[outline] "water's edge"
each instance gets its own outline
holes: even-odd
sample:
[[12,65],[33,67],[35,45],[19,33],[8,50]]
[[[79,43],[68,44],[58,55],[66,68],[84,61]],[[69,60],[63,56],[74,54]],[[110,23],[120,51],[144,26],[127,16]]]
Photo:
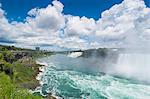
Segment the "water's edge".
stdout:
[[[38,62],[45,65],[38,69],[43,72],[41,72],[37,75],[37,79],[39,80],[41,86],[37,87],[35,91],[35,92],[39,92],[41,95],[45,96],[49,93],[56,97],[57,96],[61,96],[57,99],[62,99],[60,97],[67,99],[71,98],[72,99],[79,99],[82,97],[88,97],[92,99],[122,99],[126,98],[131,99],[138,99],[136,98],[145,99],[150,99],[150,86],[138,83],[132,83],[134,82],[129,80],[131,79],[125,79],[121,77],[115,77],[107,74],[103,74],[99,73],[94,74],[84,73],[88,71],[81,71],[85,69],[86,68],[82,65],[88,65],[86,64],[76,64],[81,61],[84,62],[80,57],[79,60],[75,58],[69,58],[63,55],[56,55],[45,58],[39,59]],[[96,72],[93,69],[92,72]],[[80,65],[81,66],[83,67],[81,69]]]

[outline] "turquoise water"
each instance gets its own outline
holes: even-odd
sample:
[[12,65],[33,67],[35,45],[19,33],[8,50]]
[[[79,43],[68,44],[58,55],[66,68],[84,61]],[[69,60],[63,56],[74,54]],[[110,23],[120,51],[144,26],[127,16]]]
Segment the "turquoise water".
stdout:
[[141,84],[132,80],[126,79],[122,77],[116,77],[106,74],[98,72],[99,71],[100,71],[97,66],[97,65],[90,66],[93,61],[89,61],[81,58],[77,59],[70,58],[64,55],[55,55],[50,57],[39,59],[40,62],[44,62],[48,64],[47,68],[46,66],[43,73],[39,78],[41,84],[42,85],[35,90],[38,91],[43,95],[47,95],[48,93],[52,93],[52,94],[60,97],[66,99],[150,99],[150,86],[148,85]]

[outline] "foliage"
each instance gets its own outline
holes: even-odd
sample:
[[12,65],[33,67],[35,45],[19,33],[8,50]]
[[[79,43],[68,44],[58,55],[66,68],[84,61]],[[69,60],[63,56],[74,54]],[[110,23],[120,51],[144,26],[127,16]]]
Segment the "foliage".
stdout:
[[27,49],[19,48],[12,46],[0,45],[0,51],[4,51],[8,50],[19,51],[25,50],[32,51],[31,49]]
[[10,78],[10,77],[3,73],[0,73],[0,98],[3,99],[40,99],[43,97],[32,95],[28,90],[22,89],[16,89],[18,88],[14,85],[16,84],[13,84],[11,79]]
[[12,77],[13,73],[13,65],[11,63],[7,62],[4,60],[0,59],[0,71],[4,72],[11,77]]
[[0,73],[0,98],[6,99],[10,99],[13,94],[13,93],[15,90],[15,88],[11,82],[11,81],[10,77],[4,74],[5,73]]
[[6,50],[2,52],[3,56],[5,61],[12,63],[14,61],[16,61],[15,57],[11,51]]
[[25,82],[30,80],[31,78],[31,76],[32,78],[35,73],[35,71],[30,67],[25,66],[18,62],[17,62],[15,63],[14,64],[14,72],[16,72],[16,82],[20,83],[21,82]]
[[3,60],[4,58],[4,56],[1,52],[0,54],[0,59]]
[[[37,86],[38,82],[35,78],[38,72],[38,66],[34,60],[29,56],[26,56],[24,59],[24,54],[22,53],[19,54],[23,56],[23,57],[20,58],[22,59],[16,58],[16,55],[18,54],[14,54],[13,51],[20,51],[24,50],[27,51],[31,51],[33,50],[24,49],[17,48],[12,46],[0,46],[0,99],[41,99],[42,97],[35,95],[34,95],[30,92],[27,90],[26,90],[27,88],[32,89],[32,87]],[[32,53],[34,53],[36,56],[37,51],[35,54],[34,50]],[[26,86],[28,85],[29,87]]]

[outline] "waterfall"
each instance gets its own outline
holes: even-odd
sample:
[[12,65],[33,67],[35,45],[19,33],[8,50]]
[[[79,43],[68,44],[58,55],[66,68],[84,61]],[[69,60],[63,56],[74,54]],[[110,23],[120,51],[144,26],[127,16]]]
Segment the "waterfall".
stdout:
[[140,80],[142,80],[150,82],[149,80],[150,78],[150,54],[142,53],[128,53],[126,54],[119,54],[118,60],[116,64],[113,66],[112,67],[110,70],[111,70],[111,73],[117,74],[128,77],[134,78]]
[[82,52],[71,52],[73,53],[69,53],[67,56],[69,57],[76,58],[82,55]]
[[[39,74],[38,80],[40,80],[40,86],[36,88],[35,92],[39,92],[42,95],[47,95],[47,93],[50,93],[55,96],[61,97],[57,99],[82,99],[80,98],[89,99],[127,99],[125,98],[132,99],[150,99],[150,86],[145,84],[138,81],[135,81],[131,79],[124,79],[124,77],[117,77],[106,73],[105,76],[103,73],[99,73],[100,71],[105,70],[104,67],[106,66],[108,70],[113,71],[112,73],[114,73],[129,77],[142,78],[142,80],[149,80],[149,63],[150,55],[148,54],[121,54],[117,57],[111,54],[108,54],[112,57],[105,58],[103,61],[101,58],[97,57],[90,57],[86,58],[82,57],[75,58],[69,57],[65,55],[60,54],[56,54],[49,57],[46,57],[39,60],[40,62],[49,64],[44,69],[44,70],[40,76]],[[109,62],[112,58],[116,60],[115,62]],[[108,64],[101,65],[100,66],[101,62],[105,62]],[[111,64],[115,64],[116,65],[111,65]],[[143,77],[148,77],[146,78]]]

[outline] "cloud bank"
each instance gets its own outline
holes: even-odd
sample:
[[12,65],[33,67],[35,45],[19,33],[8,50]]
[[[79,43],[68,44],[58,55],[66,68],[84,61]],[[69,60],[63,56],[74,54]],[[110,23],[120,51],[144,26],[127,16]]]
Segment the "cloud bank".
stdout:
[[5,11],[0,8],[0,39],[12,41],[15,45],[25,47],[46,46],[54,46],[62,48],[73,49],[86,49],[104,47],[142,47],[149,46],[150,34],[150,8],[147,8],[143,0],[124,0],[121,4],[117,4],[108,10],[104,11],[101,18],[99,20],[95,20],[91,18],[75,16],[71,15],[63,15],[63,9],[64,5],[59,1],[55,0],[45,8],[35,8],[29,11],[27,16],[24,22],[8,22],[8,20],[5,16]]

